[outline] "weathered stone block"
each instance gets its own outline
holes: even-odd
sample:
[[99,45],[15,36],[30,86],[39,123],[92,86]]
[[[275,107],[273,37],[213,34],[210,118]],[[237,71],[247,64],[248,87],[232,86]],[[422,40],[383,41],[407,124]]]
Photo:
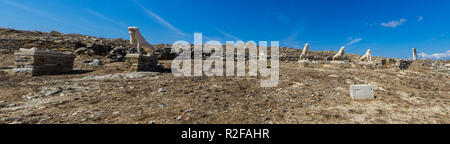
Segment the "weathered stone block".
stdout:
[[126,56],[125,65],[126,69],[131,72],[134,71],[154,71],[158,69],[158,60],[157,56],[151,55],[152,56],[147,56],[140,54],[127,54]]
[[352,65],[348,62],[344,61],[331,61],[330,64],[335,67],[343,68],[347,68],[351,66]]
[[330,62],[328,61],[311,61],[312,64],[321,65],[326,64],[330,64]]
[[299,60],[298,62],[301,68],[302,67],[310,67],[308,68],[320,67],[318,66],[328,63],[325,61],[318,61],[312,60],[314,61],[308,60]]
[[54,74],[61,74],[71,72],[73,67],[74,55],[72,54],[65,54],[61,52],[44,50],[37,50],[36,48],[28,49],[21,48],[18,52],[15,53],[15,67],[14,73],[21,73],[33,76],[41,75]]
[[361,100],[370,99],[374,99],[374,93],[373,88],[369,85],[350,85],[350,97],[355,100]]
[[0,48],[0,54],[7,54],[11,52],[10,49]]
[[375,64],[377,63],[369,62],[360,62],[359,61],[358,66],[371,69],[375,69],[377,65]]

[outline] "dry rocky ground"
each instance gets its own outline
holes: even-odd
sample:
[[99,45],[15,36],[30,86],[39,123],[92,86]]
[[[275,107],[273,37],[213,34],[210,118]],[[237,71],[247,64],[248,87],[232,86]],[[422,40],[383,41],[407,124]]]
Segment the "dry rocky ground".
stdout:
[[[258,85],[262,77],[174,77],[171,72],[139,72],[125,73],[122,66],[122,62],[112,62],[96,67],[85,64],[85,60],[91,60],[95,58],[104,59],[108,57],[104,55],[78,55],[75,60],[74,73],[63,75],[50,75],[34,77],[19,76],[9,73],[14,66],[14,56],[10,51],[0,55],[0,123],[37,123],[41,124],[52,123],[154,123],[159,124],[194,123],[265,123],[282,124],[317,123],[450,123],[450,85],[448,61],[440,63],[441,71],[434,68],[427,68],[419,70],[401,70],[397,68],[383,68],[371,69],[356,67],[342,68],[334,67],[328,64],[324,64],[311,68],[300,67],[297,61],[281,61],[279,86],[271,88],[263,88]],[[350,84],[369,84],[374,87],[376,99],[363,101],[353,101],[349,95],[349,88]],[[170,68],[172,60],[159,60],[164,67]]]

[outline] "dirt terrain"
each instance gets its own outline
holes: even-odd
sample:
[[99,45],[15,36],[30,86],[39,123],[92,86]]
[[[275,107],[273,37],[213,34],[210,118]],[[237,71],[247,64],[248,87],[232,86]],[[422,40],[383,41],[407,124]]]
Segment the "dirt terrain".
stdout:
[[[19,76],[9,73],[14,66],[14,55],[10,53],[0,54],[0,123],[16,124],[21,123],[31,124],[84,123],[117,123],[170,124],[187,123],[191,124],[242,123],[273,124],[336,123],[450,123],[450,83],[448,67],[443,67],[448,61],[439,61],[441,70],[429,68],[418,70],[401,70],[397,68],[381,68],[371,69],[360,67],[339,68],[327,64],[323,64],[310,68],[300,67],[297,61],[280,61],[280,77],[278,87],[264,88],[258,86],[262,77],[174,77],[170,71],[160,72],[136,72],[126,73],[123,69],[123,62],[112,62],[96,67],[87,65],[84,61],[96,58],[105,59],[105,56],[99,56],[77,55],[73,73],[62,75],[50,75],[34,77]],[[374,87],[376,99],[363,101],[352,100],[349,95],[349,86],[353,84],[369,84]],[[158,61],[166,68],[170,69],[171,59]]]

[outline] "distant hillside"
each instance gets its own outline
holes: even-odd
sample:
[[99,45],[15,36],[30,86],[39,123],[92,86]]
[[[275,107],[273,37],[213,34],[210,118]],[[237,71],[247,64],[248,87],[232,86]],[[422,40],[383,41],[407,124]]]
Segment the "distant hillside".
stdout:
[[[91,53],[98,56],[104,56],[121,61],[122,56],[118,59],[116,59],[117,55],[123,55],[129,52],[136,52],[135,48],[130,44],[128,40],[120,39],[113,39],[99,38],[78,34],[65,34],[54,31],[48,33],[37,31],[27,31],[10,29],[0,28],[0,53],[12,53],[20,48],[30,48],[35,47],[39,49],[51,50],[68,51],[74,52],[78,49],[82,48],[93,52]],[[286,61],[297,61],[302,50],[301,49],[297,49],[285,47],[280,47],[280,59]],[[323,60],[328,59],[337,52],[332,51],[312,51],[310,59]],[[155,48],[159,49],[160,53],[169,53],[168,48],[170,48],[170,44],[153,44]],[[346,54],[347,58],[353,61],[358,59],[360,55]]]

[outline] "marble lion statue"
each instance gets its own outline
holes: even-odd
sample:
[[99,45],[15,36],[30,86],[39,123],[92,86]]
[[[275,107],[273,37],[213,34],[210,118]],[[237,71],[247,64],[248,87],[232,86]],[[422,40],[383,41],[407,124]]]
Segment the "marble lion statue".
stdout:
[[137,49],[138,53],[142,53],[145,52],[149,55],[155,53],[153,52],[157,52],[156,51],[152,45],[148,43],[142,35],[138,28],[139,27],[128,27],[128,29],[130,36],[130,43],[137,46]]
[[370,63],[372,61],[371,52],[371,51],[372,50],[368,49],[365,55],[363,55],[360,59],[360,61],[368,60]]
[[300,60],[306,59],[307,55],[308,56],[309,49],[309,45],[310,44],[306,43],[302,52],[300,56]]
[[344,53],[345,47],[341,47],[341,48],[338,53],[334,56],[333,55],[333,60],[337,60],[343,57]]

